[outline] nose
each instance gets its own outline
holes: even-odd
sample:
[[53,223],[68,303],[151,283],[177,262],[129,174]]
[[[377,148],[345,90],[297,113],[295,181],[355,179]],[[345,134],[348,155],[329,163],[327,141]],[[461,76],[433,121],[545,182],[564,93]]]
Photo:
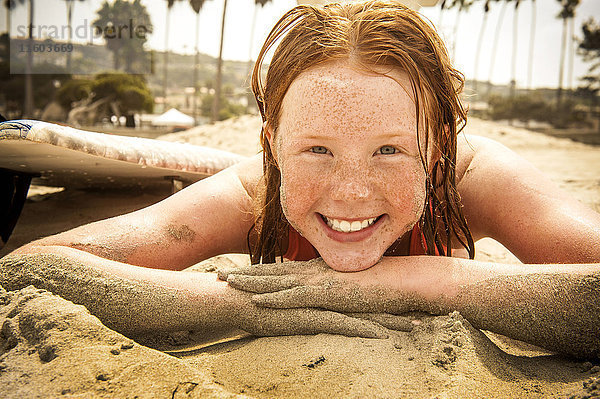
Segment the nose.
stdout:
[[361,201],[369,199],[373,193],[371,180],[369,171],[367,170],[366,165],[349,160],[347,161],[338,161],[331,179],[330,194],[332,199],[342,201]]

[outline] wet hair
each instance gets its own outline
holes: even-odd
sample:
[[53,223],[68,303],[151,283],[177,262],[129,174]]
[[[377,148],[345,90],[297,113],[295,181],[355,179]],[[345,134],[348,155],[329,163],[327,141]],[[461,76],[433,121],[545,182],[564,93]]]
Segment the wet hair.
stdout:
[[[458,133],[465,127],[467,112],[459,98],[464,85],[464,76],[452,66],[444,45],[434,28],[416,12],[396,2],[388,0],[371,0],[357,2],[333,3],[322,6],[299,5],[286,13],[274,26],[261,49],[252,74],[252,87],[263,122],[267,123],[276,136],[284,97],[292,82],[303,72],[318,65],[337,60],[348,60],[354,65],[373,72],[374,67],[395,67],[408,75],[415,104],[420,158],[426,174],[426,200],[419,222],[428,254],[450,255],[451,242],[453,235],[467,249],[470,258],[474,258],[474,243],[462,211],[460,197],[456,188],[455,171]],[[277,255],[282,255],[282,239],[288,235],[289,227],[280,203],[280,188],[281,176],[266,136],[266,128],[264,123],[260,138],[263,150],[263,178],[257,199],[256,221],[248,236],[252,263],[273,263]],[[277,41],[281,41],[275,50],[264,81],[261,72],[266,55]],[[430,168],[427,157],[430,141],[440,156]],[[255,244],[250,245],[250,235],[254,229],[256,236]]]

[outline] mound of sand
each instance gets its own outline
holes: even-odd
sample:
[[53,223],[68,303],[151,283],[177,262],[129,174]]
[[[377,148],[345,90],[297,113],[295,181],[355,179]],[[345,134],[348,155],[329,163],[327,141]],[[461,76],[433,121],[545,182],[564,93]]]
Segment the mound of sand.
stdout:
[[[45,291],[28,287],[10,292],[0,292],[0,388],[2,396],[18,398],[25,397],[229,397],[239,395],[254,397],[559,397],[587,398],[600,396],[600,367],[591,363],[566,359],[525,344],[475,329],[457,313],[435,317],[419,314],[410,315],[414,326],[410,332],[393,332],[390,338],[381,340],[328,335],[251,338],[235,338],[208,344],[199,344],[191,331],[131,339],[109,329],[84,308]],[[600,148],[480,120],[471,119],[467,131],[498,140],[523,155],[581,201],[600,212]],[[43,195],[28,201],[13,237],[1,255],[39,236],[55,233],[85,223],[139,208],[162,198],[165,194],[78,192],[67,191]],[[250,155],[258,151],[259,117],[247,116],[214,125],[161,137],[165,140],[190,142]],[[517,260],[500,245],[491,241],[478,243],[477,259],[512,262]],[[218,265],[245,264],[248,257],[238,255],[213,259],[197,265],[195,269],[214,271]]]

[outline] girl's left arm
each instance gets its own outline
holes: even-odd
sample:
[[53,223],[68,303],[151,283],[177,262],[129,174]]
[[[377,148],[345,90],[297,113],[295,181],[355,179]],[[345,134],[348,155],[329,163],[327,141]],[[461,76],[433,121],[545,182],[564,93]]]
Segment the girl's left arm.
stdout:
[[[562,191],[530,163],[500,144],[483,138],[471,137],[467,145],[459,146],[459,162],[457,166],[458,186],[465,216],[475,239],[490,237],[500,242],[521,260],[523,264],[502,264],[447,257],[386,257],[370,269],[355,273],[339,273],[318,262],[282,264],[277,270],[263,270],[268,276],[229,276],[229,283],[235,287],[260,293],[252,299],[259,305],[273,307],[320,307],[339,311],[400,313],[420,309],[437,315],[457,310],[475,326],[538,345],[561,353],[582,357],[600,358],[600,215]],[[261,274],[255,268],[250,274]]]
[[353,273],[337,273],[319,259],[307,262],[289,262],[273,265],[266,265],[230,272],[222,271],[220,277],[227,280],[232,287],[256,293],[252,298],[253,303],[263,307],[282,308],[306,307],[327,309],[343,312],[370,312],[399,314],[409,311],[422,311],[434,314],[446,314],[457,310],[475,327],[492,331],[564,354],[587,358],[600,358],[600,264],[587,264],[509,265],[446,257],[415,256],[411,257],[386,257],[370,269]]

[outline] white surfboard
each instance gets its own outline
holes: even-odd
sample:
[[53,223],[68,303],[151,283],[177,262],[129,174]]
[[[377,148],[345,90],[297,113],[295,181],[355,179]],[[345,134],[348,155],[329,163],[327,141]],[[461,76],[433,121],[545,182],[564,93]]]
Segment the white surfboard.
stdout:
[[121,136],[85,131],[50,123],[28,120],[0,122],[0,169],[34,175],[33,184],[78,188],[117,188],[136,187],[142,188],[168,186],[176,182],[188,184],[214,174],[247,158],[243,156],[220,150],[188,144],[133,137]]

